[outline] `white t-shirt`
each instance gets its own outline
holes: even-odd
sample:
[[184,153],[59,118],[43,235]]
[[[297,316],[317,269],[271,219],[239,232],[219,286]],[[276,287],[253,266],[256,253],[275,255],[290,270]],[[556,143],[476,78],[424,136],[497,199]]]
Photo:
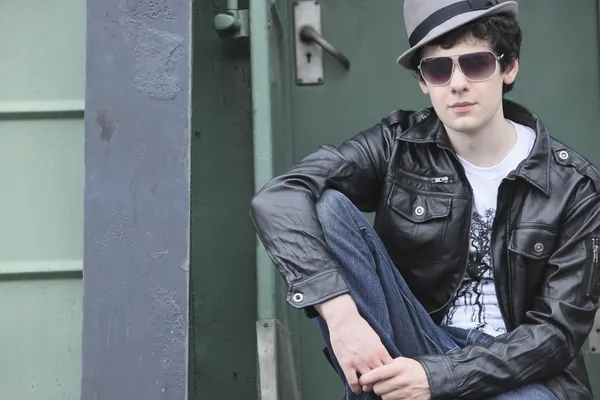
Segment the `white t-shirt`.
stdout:
[[515,127],[517,135],[516,143],[507,156],[499,163],[493,167],[483,168],[474,165],[459,157],[474,193],[474,207],[472,212],[470,250],[467,272],[443,323],[449,325],[467,329],[476,328],[494,336],[507,332],[499,308],[493,278],[492,260],[490,250],[491,230],[496,208],[498,188],[502,180],[512,171],[529,155],[535,140],[535,133],[531,128],[512,122]]

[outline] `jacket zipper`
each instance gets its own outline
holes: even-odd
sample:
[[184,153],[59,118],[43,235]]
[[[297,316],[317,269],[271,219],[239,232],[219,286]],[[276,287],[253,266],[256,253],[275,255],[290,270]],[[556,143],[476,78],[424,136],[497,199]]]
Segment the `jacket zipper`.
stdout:
[[415,174],[401,169],[397,169],[396,171],[403,175],[405,175],[415,179],[421,181],[432,183],[450,183],[453,181],[451,177],[447,176],[435,177],[426,177]]
[[592,263],[589,274],[587,274],[587,279],[585,275],[584,277],[587,281],[587,287],[586,292],[584,297],[591,299],[595,299],[596,297],[600,295],[600,279],[598,275],[600,274],[600,266],[598,265],[599,261],[600,253],[599,255],[600,239],[597,237],[591,237],[591,263]]
[[450,183],[451,181],[451,179],[449,177],[445,176],[446,177],[435,178],[431,178],[431,182],[434,183]]

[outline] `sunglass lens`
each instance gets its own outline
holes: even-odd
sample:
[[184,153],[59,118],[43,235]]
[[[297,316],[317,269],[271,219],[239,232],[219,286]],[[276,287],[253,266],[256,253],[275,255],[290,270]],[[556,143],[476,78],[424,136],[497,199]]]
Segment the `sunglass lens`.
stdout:
[[496,58],[494,54],[490,52],[480,52],[478,53],[473,53],[461,55],[458,59],[460,67],[466,78],[472,81],[482,81],[491,77],[496,72]]
[[421,71],[425,81],[432,85],[442,85],[448,82],[451,78],[453,67],[453,60],[448,57],[440,57],[438,58],[432,58],[421,61]]

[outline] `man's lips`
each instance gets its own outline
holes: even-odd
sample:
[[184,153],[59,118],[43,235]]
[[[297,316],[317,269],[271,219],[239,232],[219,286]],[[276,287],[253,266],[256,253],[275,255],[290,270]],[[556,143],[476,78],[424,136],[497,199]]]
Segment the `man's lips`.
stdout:
[[468,112],[472,109],[475,104],[476,103],[464,102],[458,102],[451,105],[450,108],[453,112],[460,113],[464,113]]
[[458,102],[453,104],[449,107],[454,108],[456,108],[467,107],[475,104],[476,103],[466,102]]

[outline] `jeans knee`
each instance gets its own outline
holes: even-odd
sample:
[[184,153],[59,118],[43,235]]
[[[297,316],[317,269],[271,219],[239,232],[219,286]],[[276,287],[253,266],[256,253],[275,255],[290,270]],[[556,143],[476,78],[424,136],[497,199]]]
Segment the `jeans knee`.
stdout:
[[350,200],[342,193],[336,190],[328,189],[323,192],[317,202],[317,212],[320,218],[330,213],[337,215],[346,211],[343,210],[347,209],[348,204],[352,204]]
[[317,213],[320,222],[324,229],[333,225],[338,226],[340,221],[349,221],[356,220],[356,214],[361,214],[358,210],[351,201],[351,200],[342,193],[336,190],[329,189],[323,192],[316,205]]

